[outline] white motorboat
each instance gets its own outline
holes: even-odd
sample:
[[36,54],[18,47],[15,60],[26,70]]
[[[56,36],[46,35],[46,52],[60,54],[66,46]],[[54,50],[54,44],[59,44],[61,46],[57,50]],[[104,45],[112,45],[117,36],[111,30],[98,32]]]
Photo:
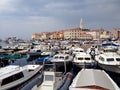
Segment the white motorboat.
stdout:
[[73,55],[80,54],[78,53],[84,52],[84,49],[78,47],[73,49],[72,48]]
[[120,89],[117,85],[111,78],[104,70],[90,69],[82,69],[73,80],[72,84],[70,85],[69,90],[120,90]]
[[76,54],[73,60],[74,65],[78,66],[76,67],[85,68],[91,68],[95,66],[95,61],[93,60],[92,59],[90,55],[91,54],[88,54],[84,52],[81,53],[77,54]]
[[[57,71],[55,70],[55,66],[52,67],[54,68],[49,68],[45,69],[43,74],[44,76],[42,84],[39,86],[37,85],[32,88],[32,90],[66,90],[69,88],[69,84],[70,85],[73,78],[73,73],[71,72],[69,72],[65,74],[65,71],[64,73],[59,71]],[[49,65],[48,63],[47,65]],[[53,63],[52,65],[54,65]]]
[[41,52],[41,57],[50,56],[56,55],[55,54],[55,52],[53,51],[45,51]]
[[104,53],[97,56],[95,58],[98,63],[98,66],[105,70],[117,73],[120,73],[120,55],[119,55],[115,52],[104,52]]
[[55,55],[54,55],[52,59],[51,58],[50,62],[55,63],[57,67],[59,67],[70,64],[71,62],[72,64],[73,56],[71,56],[68,54],[57,54]]
[[41,54],[41,50],[38,48],[32,48],[34,49],[30,49],[28,53],[30,56],[31,57],[36,56],[40,56]]
[[14,87],[19,85],[28,80],[38,73],[40,71],[41,71],[43,66],[37,65],[27,65],[23,66],[15,65],[10,65],[8,66],[7,66],[3,68],[0,69],[0,90],[6,90]]

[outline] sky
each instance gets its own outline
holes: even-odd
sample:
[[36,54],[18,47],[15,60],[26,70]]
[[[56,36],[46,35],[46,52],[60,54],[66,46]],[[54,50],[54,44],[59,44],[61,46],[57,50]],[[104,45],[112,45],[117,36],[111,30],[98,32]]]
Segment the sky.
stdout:
[[120,28],[120,0],[0,0],[0,38],[15,37],[25,39],[29,39],[33,33],[49,32],[62,30],[79,27],[80,23],[80,19],[82,18],[83,24],[83,28],[90,29],[100,29],[111,30],[114,28]]

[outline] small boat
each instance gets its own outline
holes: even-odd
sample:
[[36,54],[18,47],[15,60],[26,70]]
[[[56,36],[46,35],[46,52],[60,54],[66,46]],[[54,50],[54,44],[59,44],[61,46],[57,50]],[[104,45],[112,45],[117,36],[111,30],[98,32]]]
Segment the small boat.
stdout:
[[34,61],[39,64],[43,64],[45,60],[46,61],[50,62],[50,60],[54,57],[52,56],[46,56],[44,57],[40,57]]
[[117,43],[113,42],[105,42],[100,45],[99,46],[99,51],[104,52],[117,52],[118,50],[119,45]]
[[53,51],[45,51],[41,52],[41,57],[50,56],[56,55],[55,54],[55,52]]
[[67,89],[70,84],[72,80],[73,76],[70,72],[65,75],[64,80],[63,78],[63,74],[60,72],[55,72],[52,71],[48,72],[44,72],[44,78],[43,82],[38,89],[39,90],[67,90]]
[[24,59],[22,58],[27,59],[29,58],[29,55],[27,54],[10,54],[4,53],[0,55],[0,58],[9,60],[14,59]]
[[74,56],[75,55],[80,53],[85,51],[83,50],[85,49],[80,48],[74,48],[72,51]]
[[32,48],[34,49],[30,49],[28,53],[30,56],[31,57],[40,56],[41,54],[41,49],[37,48]]
[[68,54],[60,54],[62,53],[54,55],[52,59],[51,58],[50,62],[55,63],[56,66],[59,67],[66,65],[69,65],[71,62],[72,64],[73,56],[71,56]]
[[[0,67],[4,67],[4,66],[12,64],[18,61],[23,62],[21,61],[26,60],[27,61],[29,57],[29,55],[27,54],[12,54],[2,53],[0,56],[0,64],[1,66]],[[18,66],[20,64],[19,62]]]
[[[35,86],[31,89],[34,90],[67,90],[69,88],[69,84],[70,85],[74,75],[73,75],[72,71],[70,72],[66,72],[68,73],[64,72],[64,73],[59,71],[56,71],[54,64],[48,64],[46,64],[51,67],[50,68],[49,68],[46,66],[44,67],[47,69],[44,69],[44,73],[43,74],[44,76],[42,84],[38,86],[38,85]],[[52,65],[52,67],[50,66],[50,65]]]
[[120,55],[115,52],[104,52],[104,53],[97,56],[95,58],[97,62],[99,67],[107,71],[118,73],[120,73]]
[[40,71],[41,71],[43,66],[39,65],[27,65],[23,66],[15,65],[11,65],[4,67],[0,69],[0,90],[6,90],[12,88],[21,84],[28,80],[38,73]]
[[83,69],[79,72],[78,72],[77,76],[74,78],[72,83],[69,88],[69,90],[120,90],[120,89],[117,85],[111,78],[104,70],[90,69]]
[[73,60],[74,65],[78,66],[76,67],[85,68],[91,68],[95,66],[95,61],[91,58],[90,54],[88,54],[84,52],[78,54],[76,54]]

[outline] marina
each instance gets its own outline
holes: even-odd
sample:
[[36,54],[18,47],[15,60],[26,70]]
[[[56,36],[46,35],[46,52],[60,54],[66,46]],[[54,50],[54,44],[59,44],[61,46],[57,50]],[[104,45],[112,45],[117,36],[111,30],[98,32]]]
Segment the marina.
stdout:
[[[41,41],[39,42],[39,46],[35,44],[31,44],[34,42],[27,42],[25,43],[30,44],[26,48],[27,52],[21,52],[21,50],[23,51],[24,49],[15,50],[15,49],[9,47],[9,50],[1,47],[0,54],[1,59],[0,66],[0,90],[27,90],[25,89],[32,90],[49,90],[47,89],[54,90],[83,90],[90,89],[92,90],[94,88],[98,90],[100,89],[105,90],[109,89],[110,90],[118,90],[120,86],[120,76],[119,78],[120,72],[120,54],[118,53],[119,47],[119,45],[109,44],[80,44],[79,42],[75,43],[68,42],[67,46],[63,44],[63,41],[58,41],[54,40],[56,41]],[[41,52],[36,52],[36,50],[38,50]],[[33,47],[35,47],[35,50],[33,50]],[[78,76],[79,73],[82,73],[79,75],[79,79]],[[78,86],[78,81],[80,82]],[[98,80],[101,79],[102,81]],[[43,47],[44,44],[44,49]],[[17,53],[20,52],[19,54]],[[84,78],[89,78],[87,79]],[[14,80],[12,81],[9,80]],[[107,83],[108,85],[105,84]],[[111,87],[108,86],[110,85]]]
[[120,4],[120,0],[0,0],[0,90],[120,90]]

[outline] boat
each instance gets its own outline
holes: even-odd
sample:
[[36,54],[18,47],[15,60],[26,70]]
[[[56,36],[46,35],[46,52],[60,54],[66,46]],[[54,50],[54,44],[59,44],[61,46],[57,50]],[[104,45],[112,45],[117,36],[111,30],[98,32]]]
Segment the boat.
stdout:
[[41,53],[41,57],[51,56],[55,55],[55,52],[53,51],[44,51],[42,52]]
[[[26,84],[21,87],[20,88],[20,90],[32,90],[32,88],[36,86],[37,85],[41,85],[41,84],[43,81],[43,71],[41,71],[41,72],[36,75],[36,76],[32,78],[27,82],[25,83]],[[15,90],[19,90],[19,87],[18,89]]]
[[111,78],[104,70],[92,69],[81,69],[83,70],[79,71],[75,78],[74,78],[72,83],[69,88],[69,90],[120,90],[120,89],[117,85]]
[[31,78],[35,75],[40,71],[41,71],[43,66],[39,65],[26,65],[22,66],[18,65],[11,65],[4,67],[0,69],[0,90],[6,90],[17,86],[23,83]]
[[[43,74],[44,76],[43,81],[41,85],[37,85],[32,88],[31,90],[67,90],[69,88],[69,84],[70,85],[74,75],[73,74],[72,72],[66,72],[68,73],[64,72],[56,71],[55,66],[54,64],[47,64],[45,65],[49,65],[45,67],[46,69],[45,68]],[[49,66],[49,68],[47,67]]]
[[75,65],[80,68],[91,68],[95,66],[95,61],[91,58],[90,54],[88,54],[84,52],[81,53],[77,54],[76,54],[73,60],[74,65]]
[[17,64],[19,65],[23,60],[25,61],[26,60],[27,61],[29,57],[29,55],[27,54],[10,54],[4,53],[0,55],[0,67],[3,67],[7,65],[13,64],[17,62],[19,62],[21,62]]
[[113,42],[104,42],[100,45],[99,46],[99,50],[101,53],[108,52],[117,52],[119,47],[119,45],[117,43]]
[[41,49],[37,48],[32,48],[34,49],[30,49],[28,53],[30,56],[31,57],[40,56],[41,54]]
[[120,73],[120,55],[115,52],[105,52],[95,57],[95,59],[97,62],[99,67],[107,71],[118,73]]
[[84,49],[78,47],[76,48],[75,48],[72,50],[73,54],[74,55],[78,54],[85,51],[84,50]]
[[54,57],[52,56],[46,56],[44,57],[40,57],[35,60],[35,62],[39,64],[43,64],[45,60],[46,61],[50,62],[50,58],[51,59]]
[[73,59],[73,56],[71,56],[68,54],[59,53],[59,54],[54,55],[52,59],[49,61],[53,63],[58,67],[61,67],[62,66],[71,64]]
[[0,56],[0,58],[9,60],[16,59],[24,59],[22,58],[27,59],[29,58],[29,55],[27,54],[12,54],[2,53]]

